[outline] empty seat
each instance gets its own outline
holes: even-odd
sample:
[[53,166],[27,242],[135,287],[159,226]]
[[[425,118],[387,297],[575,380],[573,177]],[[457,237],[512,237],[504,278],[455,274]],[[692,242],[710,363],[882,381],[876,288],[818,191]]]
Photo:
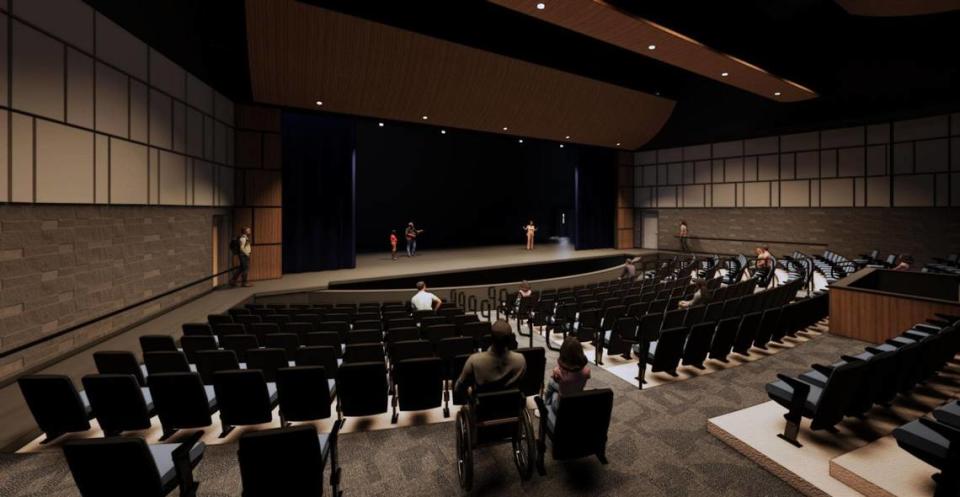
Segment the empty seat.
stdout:
[[737,337],[741,316],[737,316],[723,319],[717,324],[713,339],[709,351],[709,358],[727,362],[727,357],[731,352]]
[[458,335],[456,327],[451,324],[440,324],[436,325],[421,328],[421,334],[424,339],[430,341],[435,346],[442,339],[454,337]]
[[526,363],[526,367],[524,373],[519,382],[515,385],[525,396],[542,395],[544,386],[544,380],[546,363],[545,350],[543,347],[535,347],[531,348],[519,348],[515,350],[524,356]]
[[246,433],[241,436],[237,451],[244,497],[314,497],[323,495],[324,472],[329,461],[331,475],[332,497],[340,497],[339,484],[340,471],[337,461],[336,445],[340,424],[338,420],[330,434],[318,434],[314,426],[308,425]]
[[288,322],[281,325],[281,329],[282,333],[294,334],[299,337],[303,337],[308,333],[315,331],[316,326],[313,323],[297,321],[295,322]]
[[213,327],[214,334],[220,337],[227,335],[247,334],[247,325],[236,323],[215,324]]
[[217,324],[226,323],[233,323],[233,316],[229,314],[211,314],[207,316],[207,323],[212,326]]
[[145,378],[146,368],[141,366],[132,352],[126,351],[100,351],[94,353],[93,356],[97,370],[100,374],[127,374],[132,375],[140,386],[146,386]]
[[389,354],[391,363],[409,359],[434,357],[434,347],[429,341],[423,340],[412,340],[410,341],[403,341],[392,343],[389,348]]
[[387,394],[388,390],[386,366],[383,360],[371,362],[345,363],[339,368],[337,375],[337,407],[339,416],[364,416],[378,414],[387,412]]
[[155,410],[161,424],[163,432],[161,440],[166,440],[180,429],[206,428],[212,424],[211,415],[218,410],[214,388],[203,384],[198,374],[189,372],[151,374],[149,387]]
[[[662,323],[661,325],[662,329],[681,327],[685,326],[685,320],[687,309],[675,309],[669,311],[664,314]],[[692,325],[686,325],[688,327]]]
[[143,430],[150,427],[150,419],[154,414],[154,407],[149,391],[139,385],[133,375],[125,374],[95,374],[82,377],[82,381],[92,409],[100,426],[106,435],[117,435],[124,431]]
[[535,398],[540,414],[540,428],[538,442],[537,468],[541,475],[546,475],[544,463],[547,443],[549,441],[552,449],[551,453],[554,459],[559,461],[575,459],[595,455],[603,464],[607,464],[605,453],[608,431],[612,412],[613,394],[612,389],[606,388],[566,394],[559,398],[559,403],[556,413],[548,408],[540,396]]
[[70,378],[64,375],[27,375],[18,379],[19,388],[38,426],[47,435],[43,443],[47,443],[67,433],[85,431],[90,429],[89,421],[92,417],[92,410],[84,392],[78,392]]
[[677,376],[676,369],[680,361],[684,348],[684,343],[687,336],[688,329],[681,327],[663,330],[660,334],[659,339],[650,343],[647,350],[646,361],[640,361],[641,369],[640,377],[642,386],[644,373],[643,365],[648,362],[652,365],[652,372],[665,372],[672,376]]
[[334,380],[339,366],[335,350],[331,347],[327,346],[306,346],[300,348],[297,352],[295,362],[297,366],[323,366],[329,379],[331,394],[334,394]]
[[781,307],[766,309],[763,313],[754,342],[754,346],[763,349],[767,349],[767,343],[770,342],[774,332],[776,331],[781,311]]
[[693,366],[698,369],[704,369],[704,362],[707,357],[711,347],[711,343],[714,338],[714,332],[717,324],[713,322],[702,322],[690,328],[683,348],[682,357],[682,364]]
[[743,316],[738,326],[732,350],[734,352],[743,355],[749,355],[749,351],[757,337],[758,332],[763,313],[761,312],[752,312]]
[[396,423],[399,415],[398,411],[417,411],[440,407],[442,402],[444,389],[443,372],[443,363],[441,359],[436,357],[428,358],[405,359],[392,364],[392,371],[394,379],[394,391],[392,404],[393,410],[391,422]]
[[450,324],[449,318],[445,316],[428,316],[420,319],[420,327],[427,327],[432,326],[445,325]]
[[275,384],[266,382],[260,370],[231,370],[214,372],[214,387],[222,424],[222,431],[219,438],[224,438],[233,430],[236,425],[252,425],[272,422],[272,410],[277,405],[278,397]]
[[179,496],[192,497],[196,495],[197,485],[193,478],[192,471],[202,458],[205,447],[197,433],[182,443],[148,445],[142,438],[113,437],[102,439],[70,440],[63,446],[64,455],[81,497],[126,497],[130,496],[161,497],[179,488]]
[[204,384],[212,385],[214,374],[219,371],[236,370],[240,369],[240,364],[236,355],[233,351],[225,350],[207,350],[197,352],[197,370]]
[[144,335],[139,337],[139,342],[143,353],[159,351],[177,351],[176,343],[173,337],[168,335]]
[[264,378],[267,382],[275,382],[277,369],[289,367],[286,350],[276,348],[265,348],[248,351],[246,365],[248,370],[260,370]]
[[706,305],[699,305],[688,308],[683,322],[681,325],[689,328],[690,327],[703,321],[706,313]]
[[331,414],[331,391],[326,369],[322,366],[299,366],[279,369],[276,374],[276,383],[279,400],[281,422],[284,426],[291,421],[311,421],[329,418]]
[[382,345],[378,344],[350,344],[345,347],[343,359],[343,363],[372,362],[384,362],[384,351]]
[[280,332],[280,327],[279,323],[267,322],[261,323],[253,323],[245,326],[247,333],[254,335],[257,337],[259,343],[265,343],[267,335],[278,333]]
[[400,341],[420,340],[420,332],[419,328],[413,327],[402,327],[400,328],[392,328],[385,334],[385,340],[388,344]]
[[225,335],[220,338],[220,346],[225,350],[229,350],[234,352],[240,362],[247,362],[247,351],[258,349],[260,344],[256,336],[248,334],[240,335]]
[[960,490],[960,477],[957,473],[960,451],[960,431],[956,427],[938,420],[921,418],[904,425],[894,430],[893,435],[897,442],[899,447],[942,472],[933,477],[937,484],[933,497],[945,497],[957,495]]
[[317,328],[317,332],[336,333],[339,335],[341,342],[345,342],[346,336],[350,329],[348,321],[324,321],[319,324]]
[[341,357],[343,353],[343,346],[339,334],[331,332],[320,332],[318,333],[309,333],[306,338],[305,345],[308,346],[328,346],[333,348],[338,357]]
[[266,340],[263,345],[268,348],[277,348],[284,351],[288,360],[292,361],[293,360],[300,345],[300,341],[298,335],[290,333],[278,333],[274,334],[266,335]]
[[245,315],[233,315],[233,322],[236,323],[245,325],[250,324],[263,322],[262,316],[255,314],[247,314]]
[[161,373],[187,372],[191,372],[190,365],[184,353],[177,351],[159,351],[157,352],[150,352],[144,353],[144,362],[150,376]]
[[185,336],[181,338],[181,346],[185,355],[191,364],[196,364],[197,360],[197,352],[203,350],[215,350],[218,348],[216,338],[212,336]]
[[346,334],[346,343],[351,344],[372,343],[376,344],[382,342],[382,333],[378,330],[352,330]]
[[210,324],[204,323],[186,323],[182,325],[182,332],[184,336],[211,335],[213,334],[213,330],[210,326],[216,321],[216,324],[221,324],[232,323],[232,319],[228,316],[221,316],[230,320],[217,320],[211,321]]

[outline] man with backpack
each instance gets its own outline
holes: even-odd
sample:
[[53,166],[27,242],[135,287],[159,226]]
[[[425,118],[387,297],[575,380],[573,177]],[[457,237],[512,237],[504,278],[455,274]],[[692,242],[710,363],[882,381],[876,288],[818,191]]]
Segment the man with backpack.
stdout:
[[231,286],[237,286],[238,282],[242,282],[242,286],[247,287],[253,286],[247,282],[250,264],[251,246],[251,240],[252,230],[248,227],[242,228],[240,236],[232,240],[230,244],[230,251],[239,258],[239,267],[229,281]]

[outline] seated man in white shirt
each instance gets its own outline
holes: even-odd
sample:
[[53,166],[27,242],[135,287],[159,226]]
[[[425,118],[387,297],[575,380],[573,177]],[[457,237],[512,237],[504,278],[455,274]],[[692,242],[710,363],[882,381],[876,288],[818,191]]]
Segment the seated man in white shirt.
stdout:
[[414,310],[432,310],[437,311],[440,307],[442,302],[440,298],[433,294],[427,291],[426,283],[420,280],[416,285],[418,292],[410,300]]

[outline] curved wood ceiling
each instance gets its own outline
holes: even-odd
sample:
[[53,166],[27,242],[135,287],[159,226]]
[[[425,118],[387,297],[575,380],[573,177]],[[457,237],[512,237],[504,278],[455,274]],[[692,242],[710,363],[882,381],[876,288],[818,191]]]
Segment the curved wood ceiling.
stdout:
[[627,149],[637,149],[651,139],[669,118],[675,103],[671,100],[335,12],[291,0],[245,0],[251,81],[254,101],[271,104],[537,138]]
[[835,0],[840,6],[850,14],[862,16],[907,16],[932,14],[956,10],[960,10],[960,0]]
[[776,101],[793,102],[815,98],[817,94],[804,86],[776,76],[750,63],[720,52],[682,34],[622,10],[602,0],[487,0],[493,3],[631,51]]

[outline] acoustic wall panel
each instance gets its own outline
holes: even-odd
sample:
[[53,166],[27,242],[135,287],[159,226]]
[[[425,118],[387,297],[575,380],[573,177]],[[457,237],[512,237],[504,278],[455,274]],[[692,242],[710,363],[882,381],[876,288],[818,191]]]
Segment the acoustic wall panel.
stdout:
[[234,205],[237,201],[235,188],[234,175],[235,169],[221,166],[217,168],[217,205],[224,206]]
[[712,150],[714,158],[721,158],[741,156],[743,155],[743,141],[739,140],[734,141],[724,142],[713,144]]
[[754,183],[743,183],[744,197],[743,207],[770,207],[770,183],[766,182],[758,182]]
[[159,151],[158,177],[159,185],[159,203],[163,205],[186,205],[186,182],[187,178],[186,173],[186,160],[184,156],[164,151]]
[[128,78],[124,74],[100,63],[96,63],[96,106],[96,130],[119,137],[128,137],[129,128],[128,123]]
[[951,143],[950,147],[951,151],[951,170],[957,171],[960,170],[960,137],[951,137]]
[[149,49],[150,81],[151,86],[158,89],[175,98],[182,100],[186,100],[186,87],[185,74],[184,70],[160,53],[153,49]]
[[6,105],[8,103],[9,89],[8,82],[9,68],[8,49],[9,45],[8,34],[8,17],[4,14],[0,12],[0,101]]
[[214,110],[213,105],[213,90],[207,85],[197,78],[190,74],[187,74],[187,103],[192,106],[197,108],[207,114],[213,114]]
[[810,186],[809,181],[802,180],[800,181],[780,181],[780,203],[781,207],[810,207]]
[[866,152],[866,157],[867,175],[872,176],[889,174],[889,145],[875,145],[867,147]]
[[731,184],[716,184],[712,185],[712,207],[736,207],[736,191],[735,184],[729,183]]
[[820,141],[820,148],[837,148],[863,146],[865,139],[865,129],[861,126],[854,127],[825,130],[821,132]]
[[682,148],[671,148],[669,149],[663,149],[659,151],[657,155],[658,163],[676,162],[683,160],[683,152]]
[[768,137],[756,138],[744,140],[744,153],[748,155],[754,155],[776,153],[778,152],[778,137],[774,136]]
[[11,117],[12,128],[10,132],[11,138],[11,156],[10,187],[12,191],[10,202],[34,202],[34,118],[17,113],[13,113]]
[[882,176],[880,177],[868,177],[866,180],[866,205],[869,207],[890,207],[890,182],[891,180],[889,176]]
[[104,204],[109,203],[110,165],[110,147],[109,143],[110,139],[106,135],[95,134],[95,157],[94,172],[95,188],[94,192],[95,202],[99,204]]
[[213,142],[214,150],[214,160],[221,163],[226,163],[227,157],[226,151],[227,149],[227,138],[226,140],[227,130],[226,126],[218,121],[214,121],[214,138]]
[[802,179],[815,178],[819,177],[819,152],[814,151],[812,152],[802,152],[796,154],[796,179]]
[[880,124],[868,125],[866,133],[868,145],[875,144],[886,144],[890,143],[890,138],[891,128],[889,123],[884,123]]
[[960,207],[960,173],[951,173],[951,185],[953,185],[951,189],[951,205],[955,207]]
[[949,174],[937,174],[935,177],[935,185],[936,189],[935,204],[938,207],[945,207],[950,205],[950,193]]
[[282,169],[282,143],[280,134],[272,133],[264,133],[262,146],[263,148],[263,162],[262,166],[267,169]]
[[893,152],[892,156],[893,160],[893,170],[894,174],[908,174],[914,172],[914,152],[915,144],[911,141],[906,143],[897,143],[893,145]]
[[91,132],[39,119],[36,123],[36,202],[51,203],[94,203],[94,143]]
[[808,132],[798,134],[784,135],[780,137],[780,152],[802,151],[819,150],[819,132]]
[[729,182],[738,182],[743,180],[743,162],[742,158],[732,158],[724,160],[724,181]]
[[758,180],[775,180],[779,178],[779,155],[762,155],[757,158],[758,164]]
[[635,190],[635,206],[641,208],[645,208],[654,207],[653,203],[652,194],[652,188],[639,188]]
[[677,199],[677,188],[672,186],[666,186],[657,188],[657,207],[662,208],[674,208],[678,206]]
[[948,135],[949,115],[941,115],[929,117],[902,121],[898,121],[894,123],[893,134],[894,141],[898,142],[910,140],[920,140],[928,138],[933,138],[944,137]]
[[130,139],[136,141],[143,143],[149,143],[149,100],[148,87],[144,84],[136,80],[129,79],[129,89],[130,93],[129,102],[129,121]]
[[[643,186],[652,186],[657,184],[657,166],[648,166],[643,168]],[[243,167],[244,161],[240,153],[243,148],[242,145],[246,139],[241,131],[237,131],[238,153],[236,159],[238,167]]]
[[682,207],[694,208],[699,207],[705,207],[705,185],[690,185],[682,187]]
[[866,192],[865,179],[863,178],[854,178],[854,207],[864,207],[865,205]]
[[823,178],[836,177],[838,169],[838,152],[835,148],[831,150],[825,150],[820,152],[820,170],[819,177]]
[[756,181],[758,178],[758,162],[757,157],[753,156],[743,158],[743,181]]
[[863,176],[865,173],[865,149],[862,147],[840,149],[838,152],[838,176]]
[[17,17],[23,19],[58,38],[89,53],[93,51],[93,9],[80,0],[21,0],[13,3],[13,14]]
[[5,202],[9,201],[9,177],[10,173],[8,132],[9,118],[8,111],[0,109],[0,202]]
[[934,175],[910,175],[908,176],[894,176],[893,181],[893,205],[900,207],[926,207],[934,205],[933,199],[934,195]]
[[693,161],[707,159],[711,158],[711,146],[708,144],[704,144],[698,145],[684,147],[682,155],[684,161]]
[[96,18],[96,54],[99,59],[129,74],[142,81],[146,81],[148,76],[147,63],[147,45],[109,19],[97,13]]
[[148,198],[147,203],[151,205],[159,205],[159,200],[160,185],[159,178],[159,167],[160,163],[159,150],[152,147],[148,147]]
[[12,108],[60,121],[64,120],[64,84],[65,48],[63,44],[48,36],[22,23],[14,21],[11,71],[12,85]]
[[674,164],[670,164],[667,169],[667,183],[671,185],[677,185],[682,184],[683,170],[683,165],[680,163],[676,163]]
[[89,129],[93,127],[94,83],[93,75],[94,69],[94,62],[92,58],[71,48],[67,48],[67,73],[66,77],[67,85],[67,97],[66,119],[69,123]]
[[172,117],[173,123],[173,150],[182,153],[186,153],[186,135],[187,131],[186,116],[186,106],[180,101],[174,100]]
[[217,92],[213,92],[214,108],[213,115],[220,121],[228,123],[233,123],[235,119],[234,106],[233,102]]
[[780,167],[780,179],[794,179],[796,174],[796,168],[795,164],[796,160],[796,154],[781,154],[779,159]]
[[118,139],[110,138],[110,204],[147,204],[149,183],[148,176],[148,147]]
[[696,183],[711,183],[712,166],[710,161],[699,161],[695,163],[694,168],[695,169],[694,178]]
[[193,157],[203,157],[203,115],[198,111],[192,108],[186,108],[186,153]]
[[685,162],[683,165],[683,169],[682,180],[683,184],[691,184],[695,183],[694,162]]
[[821,193],[819,180],[810,180],[810,207],[821,207],[821,202],[820,193]]
[[931,140],[917,141],[915,147],[915,162],[916,172],[937,172],[949,170],[949,138],[940,138]]
[[151,145],[168,149],[172,149],[173,120],[172,117],[172,102],[171,98],[164,94],[155,90],[150,90],[149,103],[150,114],[149,117],[149,133]]
[[850,207],[854,206],[854,184],[852,178],[843,178],[841,179],[823,179],[820,183],[820,205],[823,207]]
[[725,168],[723,160],[713,160],[712,163],[712,183],[721,183],[725,182]]
[[214,160],[214,123],[213,119],[205,115],[203,119],[204,123],[204,152],[203,157],[208,160]]

